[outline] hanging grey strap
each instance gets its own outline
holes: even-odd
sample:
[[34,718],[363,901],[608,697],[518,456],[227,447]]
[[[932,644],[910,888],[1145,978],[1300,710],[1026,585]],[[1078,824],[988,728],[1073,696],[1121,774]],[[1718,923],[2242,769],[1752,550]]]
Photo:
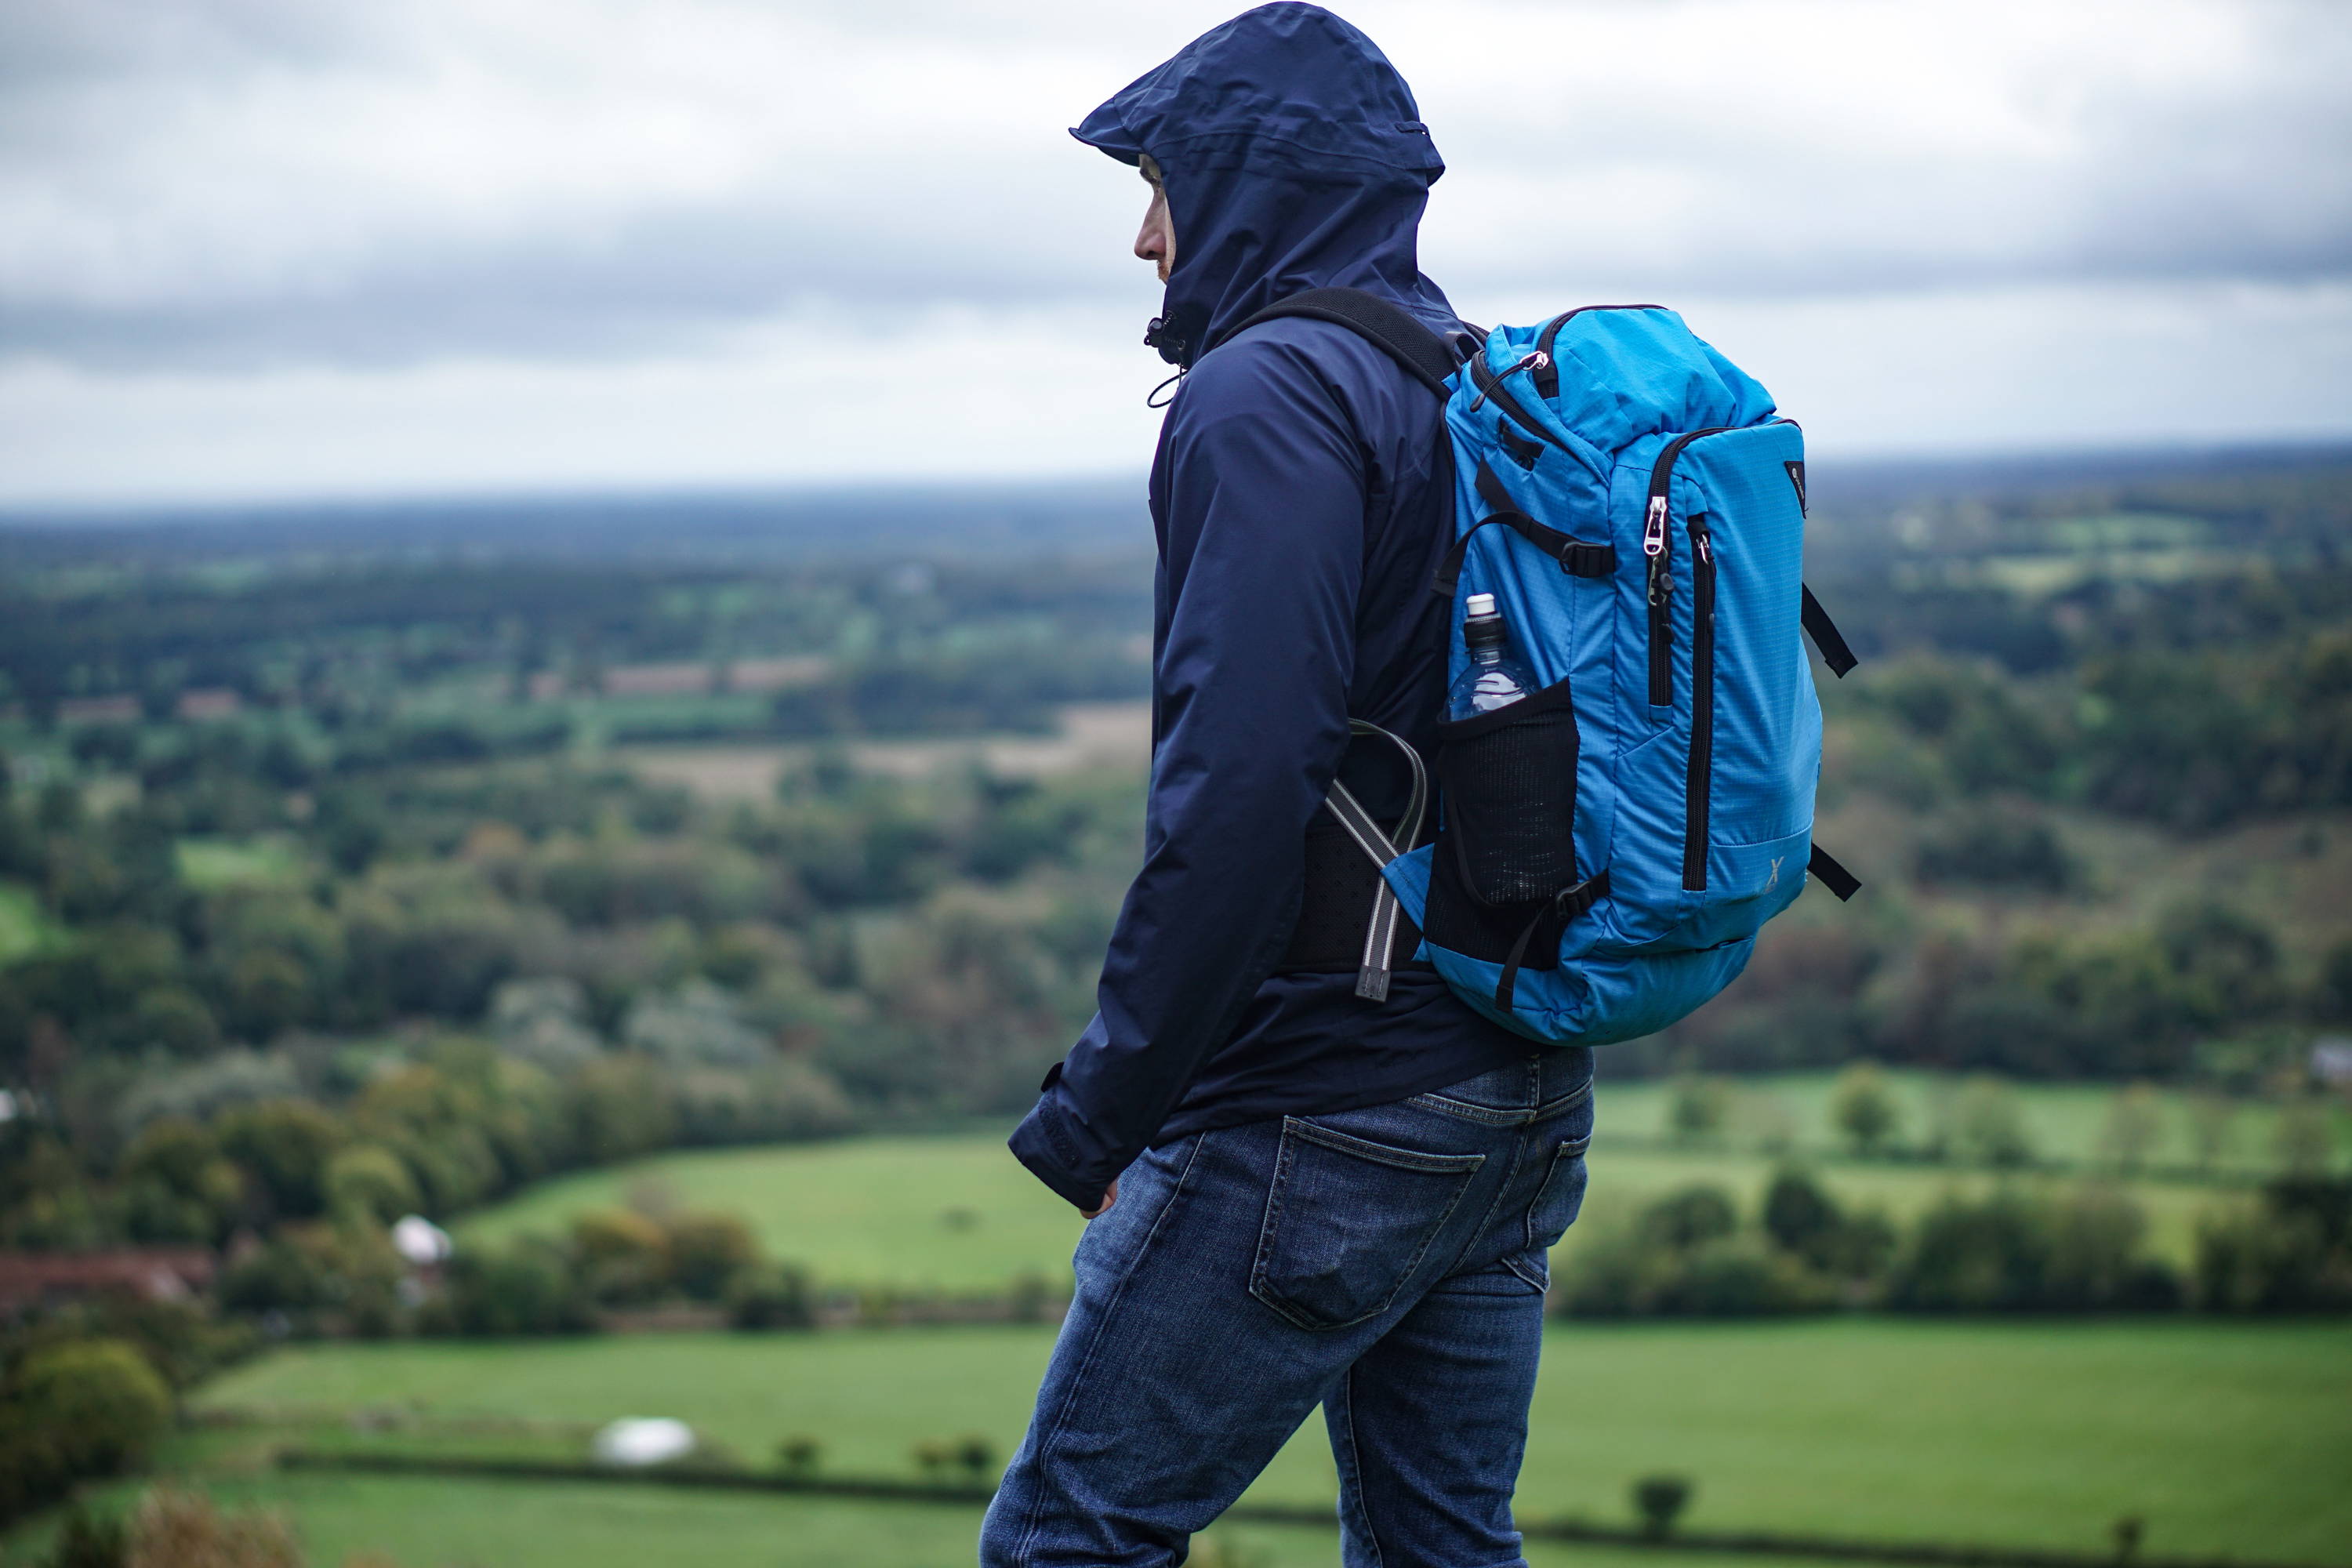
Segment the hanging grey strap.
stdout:
[[[1335,776],[1324,803],[1342,827],[1379,868],[1415,845],[1420,830],[1427,797],[1427,772],[1418,751],[1401,738],[1368,721],[1351,719],[1350,733],[1381,736],[1393,743],[1406,758],[1413,779],[1408,804],[1393,840]],[[1375,1001],[1385,1001],[1391,983],[1391,952],[1402,910],[1384,877],[1378,881],[1356,987],[1356,994]]]

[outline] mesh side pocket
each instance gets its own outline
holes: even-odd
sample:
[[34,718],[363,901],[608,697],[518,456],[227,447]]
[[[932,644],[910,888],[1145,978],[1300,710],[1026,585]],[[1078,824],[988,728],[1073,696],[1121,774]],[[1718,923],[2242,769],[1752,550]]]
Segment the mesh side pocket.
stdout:
[[[1437,766],[1443,816],[1433,855],[1425,930],[1432,942],[1475,958],[1501,963],[1542,905],[1579,881],[1574,857],[1574,803],[1579,741],[1568,683],[1563,680],[1507,708],[1441,727]],[[1548,942],[1540,931],[1523,959],[1523,967],[1547,970],[1556,964],[1557,932]]]

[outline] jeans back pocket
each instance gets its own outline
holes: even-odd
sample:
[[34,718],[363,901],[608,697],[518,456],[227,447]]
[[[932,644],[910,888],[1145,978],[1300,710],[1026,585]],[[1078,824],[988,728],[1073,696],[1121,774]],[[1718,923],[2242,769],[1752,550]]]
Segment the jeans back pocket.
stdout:
[[1580,1213],[1589,1177],[1586,1157],[1590,1136],[1565,1140],[1555,1148],[1545,1181],[1530,1205],[1526,1216],[1528,1246],[1532,1252],[1545,1252],[1559,1242]]
[[1486,1158],[1483,1153],[1433,1154],[1371,1142],[1293,1118],[1286,1118],[1250,1288],[1252,1295],[1297,1326],[1312,1330],[1337,1329],[1365,1321],[1386,1310],[1420,1264]]

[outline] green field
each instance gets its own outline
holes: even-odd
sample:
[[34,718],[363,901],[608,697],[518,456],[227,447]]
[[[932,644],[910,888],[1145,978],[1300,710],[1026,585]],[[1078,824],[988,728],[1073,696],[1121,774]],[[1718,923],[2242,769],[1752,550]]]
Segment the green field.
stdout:
[[180,876],[194,889],[207,889],[241,885],[285,885],[299,880],[303,870],[301,858],[291,842],[281,837],[267,837],[247,839],[189,837],[179,839],[175,847]]
[[[2147,1552],[2328,1563],[2351,1559],[2352,1324],[2218,1324],[2208,1322],[1937,1322],[1836,1319],[1766,1324],[1561,1326],[1549,1335],[1521,1492],[1522,1513],[1625,1521],[1627,1485],[1639,1475],[1673,1470],[1696,1480],[1690,1524],[2100,1550],[2116,1518],[2144,1515]],[[1051,1342],[1047,1330],[1009,1328],[845,1331],[810,1336],[663,1335],[511,1343],[346,1343],[288,1348],[202,1390],[199,1410],[244,1413],[297,1432],[333,1422],[338,1443],[416,1445],[415,1435],[356,1436],[348,1416],[371,1406],[431,1421],[494,1415],[587,1424],[625,1415],[676,1415],[752,1463],[790,1433],[819,1436],[828,1469],[908,1475],[914,1443],[979,1431],[1010,1452]],[[300,1477],[247,1483],[286,1491],[320,1541],[357,1541],[360,1521],[411,1483]],[[1310,1424],[1269,1469],[1254,1497],[1319,1503],[1334,1491],[1318,1422]],[[436,1502],[436,1515],[403,1527],[463,1541],[466,1514]],[[527,1512],[558,1488],[499,1489]],[[693,1509],[815,1507],[693,1500]],[[672,1504],[617,1499],[609,1507],[657,1513]]]
[[[1013,1161],[996,1132],[673,1152],[538,1184],[512,1200],[467,1217],[457,1229],[461,1242],[498,1242],[520,1233],[557,1234],[582,1210],[659,1198],[680,1205],[737,1213],[754,1225],[772,1254],[803,1265],[828,1285],[952,1290],[999,1289],[1024,1272],[1065,1280],[1081,1222]],[[1586,1216],[1570,1235],[1565,1254],[1650,1199],[1689,1182],[1717,1182],[1752,1206],[1776,1164],[1733,1124],[1720,1140],[1682,1148],[1664,1143],[1667,1089],[1654,1083],[1603,1086]],[[1979,1193],[2000,1179],[2030,1187],[2067,1184],[2079,1177],[2011,1176],[1921,1163],[1855,1163],[1835,1153],[1822,1112],[1830,1079],[1810,1075],[1742,1081],[1737,1091],[1751,1100],[1769,1095],[1787,1107],[1806,1155],[1822,1162],[1825,1183],[1843,1201],[1907,1217],[1951,1191]],[[2089,1158],[2110,1091],[2055,1086],[2018,1091],[2049,1155]],[[2232,1198],[2232,1189],[2189,1182],[2137,1180],[2131,1188],[2149,1216],[2151,1246],[2178,1263],[2189,1259],[2197,1215]],[[1930,1091],[1922,1075],[1890,1075],[1899,1092],[1920,1108]],[[2268,1108],[2252,1105],[2239,1111],[2249,1141],[2267,1131]]]
[[0,880],[0,963],[6,963],[41,952],[63,938],[64,933],[44,912],[33,889],[13,881]]
[[737,1213],[755,1226],[770,1253],[808,1266],[826,1283],[952,1289],[998,1289],[1029,1270],[1064,1280],[1083,1223],[1071,1207],[1035,1181],[992,1133],[946,1137],[862,1139],[848,1142],[677,1152],[538,1184],[515,1199],[471,1216],[457,1229],[461,1244],[500,1240],[517,1233],[558,1232],[582,1209],[632,1202],[656,1189],[684,1206]]
[[[1830,1107],[1837,1075],[1821,1071],[1726,1079],[1728,1100],[1721,1140],[1727,1146],[1753,1149],[1777,1136],[1788,1136],[1794,1149],[1811,1158],[1843,1158],[1846,1147],[1832,1127]],[[2116,1087],[2101,1084],[2016,1084],[2014,1088],[2026,1136],[2036,1159],[2095,1165],[2106,1158],[2101,1140],[2117,1098]],[[1603,1084],[1600,1134],[1622,1133],[1653,1140],[1669,1136],[1672,1086],[1662,1080]],[[2277,1110],[2267,1102],[2241,1101],[2230,1113],[2215,1169],[2224,1173],[2263,1174],[2275,1168]],[[1953,1079],[1916,1071],[1888,1070],[1884,1079],[1901,1110],[1895,1142],[1916,1143],[1937,1124],[1938,1099],[1948,1101],[1963,1087]],[[2160,1134],[2142,1157],[2150,1167],[2189,1169],[2200,1163],[2192,1100],[2179,1089],[2154,1089]],[[2339,1154],[2352,1151],[2352,1114],[2339,1108],[2333,1123]]]
[[[226,1506],[270,1508],[289,1517],[320,1568],[362,1557],[410,1568],[971,1568],[980,1514],[969,1505],[887,1507],[855,1501],[588,1485],[543,1485],[304,1474],[248,1473],[207,1479],[206,1488]],[[1217,1526],[1195,1542],[1188,1568],[1334,1568],[1337,1531],[1305,1526]],[[1534,1568],[1726,1568],[1720,1555],[1534,1543],[1526,1552]],[[37,1563],[50,1532],[45,1521],[0,1545],[0,1565],[14,1568]],[[1773,1558],[1786,1568],[1822,1568],[1804,1558]]]

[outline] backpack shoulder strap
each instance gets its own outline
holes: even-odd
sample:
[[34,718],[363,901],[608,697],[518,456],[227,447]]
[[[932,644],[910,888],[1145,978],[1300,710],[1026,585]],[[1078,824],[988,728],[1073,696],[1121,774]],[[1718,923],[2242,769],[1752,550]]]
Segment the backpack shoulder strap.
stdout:
[[1347,288],[1319,288],[1297,293],[1260,310],[1218,338],[1215,347],[1260,322],[1286,317],[1303,317],[1328,321],[1348,328],[1383,350],[1442,398],[1451,395],[1446,381],[1456,373],[1461,360],[1443,337],[1397,303],[1364,291]]

